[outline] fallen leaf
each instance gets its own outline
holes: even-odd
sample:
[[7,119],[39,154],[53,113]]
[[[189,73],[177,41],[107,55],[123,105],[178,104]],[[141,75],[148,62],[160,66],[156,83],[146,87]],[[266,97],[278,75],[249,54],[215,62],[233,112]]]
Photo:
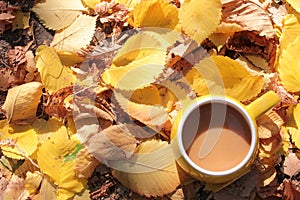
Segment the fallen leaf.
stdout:
[[[284,180],[283,183],[284,187],[283,198],[286,200],[296,200],[300,198],[299,183],[298,181]],[[297,186],[296,188],[294,182],[297,182]]]
[[23,178],[19,178],[17,175],[13,175],[3,195],[3,200],[10,200],[14,199],[27,200],[25,199],[29,198],[29,194],[27,190],[26,192],[25,185],[25,181]]
[[33,173],[29,171],[28,171],[26,175],[25,183],[25,187],[27,191],[28,191],[30,195],[31,194],[37,193],[37,191],[38,191],[41,184],[43,178],[40,172],[36,171]]
[[62,1],[58,0],[47,0],[43,2],[36,4],[32,9],[37,15],[43,24],[48,28],[54,30],[60,30],[65,28],[71,25],[75,20],[80,13],[85,10],[84,6],[82,5],[81,0],[66,0]]
[[37,154],[37,158],[38,164],[42,172],[50,176],[57,188],[56,192],[57,198],[62,200],[67,199],[73,197],[75,193],[80,193],[84,188],[84,182],[76,177],[74,171],[75,157],[70,157],[76,149],[76,145],[79,144],[79,141],[74,139],[70,139],[66,131],[61,130],[52,134],[39,148]]
[[94,155],[97,160],[103,163],[107,163],[109,159],[110,160],[116,160],[129,158],[132,154],[138,142],[129,131],[123,123],[118,125],[114,125],[107,128],[99,132],[92,135],[87,142],[84,143],[90,153]]
[[282,84],[287,91],[292,92],[299,92],[300,90],[300,81],[299,83],[300,70],[299,66],[300,62],[298,59],[294,59],[298,54],[300,50],[300,37],[297,37],[297,39],[289,44],[286,50],[282,52],[280,56],[278,70],[280,79]]
[[226,94],[235,98],[241,101],[245,101],[250,99],[254,97],[261,92],[264,86],[264,82],[261,76],[254,76],[249,73],[241,64],[234,60],[228,57],[220,56],[210,56],[209,58],[205,58],[197,64],[185,75],[184,79],[188,81],[194,90],[198,95],[213,94]]
[[287,0],[288,3],[299,13],[300,13],[300,2],[296,0]]
[[228,0],[230,1],[223,2],[222,21],[229,23],[237,24],[241,26],[243,30],[252,31],[257,31],[261,36],[265,36],[268,38],[273,38],[276,34],[273,27],[272,21],[267,10],[265,10],[260,2],[256,1],[246,1],[232,0]]
[[[155,160],[152,164],[148,165],[143,164],[145,158],[143,155],[147,157],[147,153],[155,152],[161,149],[167,148],[169,144],[165,142],[157,140],[149,140],[142,143],[136,148],[135,153],[137,155],[134,160],[128,161],[128,164],[131,172],[127,171],[125,167],[124,170],[120,170],[112,169],[112,175],[118,180],[125,186],[136,192],[141,195],[145,195],[147,197],[153,197],[162,196],[169,193],[173,192],[177,187],[180,183],[179,174],[175,161],[171,162],[170,161],[167,165],[163,165],[160,169],[155,167],[155,163],[159,162],[163,159],[173,157],[173,151],[164,151],[165,155],[161,155],[160,157],[153,157],[152,158],[150,154],[148,158],[150,162],[154,159]],[[145,172],[139,170],[140,168],[144,168]]]
[[179,18],[183,31],[189,36],[193,39],[199,44],[212,33],[217,27],[221,19],[221,14],[222,6],[220,0],[185,0],[179,10]]
[[35,131],[33,130],[31,126],[27,125],[9,125],[6,120],[2,120],[1,122],[0,120],[0,129],[1,133],[0,137],[1,141],[6,140],[11,140],[11,142],[7,144],[0,144],[1,148],[2,151],[4,155],[10,158],[17,159],[22,159],[27,158],[37,149],[38,141],[37,135]]
[[67,67],[62,64],[59,57],[56,52],[54,48],[49,47],[41,45],[42,46],[39,46],[36,52],[36,66],[41,75],[42,82],[44,86],[46,89],[50,94],[64,87],[74,84],[76,80],[76,77],[70,68]]
[[[132,90],[149,86],[150,84],[154,82],[159,75],[163,71],[165,59],[165,57],[161,55],[165,55],[165,51],[157,51],[157,53],[150,54],[140,59],[135,60],[125,66],[113,68],[108,69],[103,73],[102,78],[105,83],[114,86],[115,88],[122,89]],[[143,50],[138,50],[142,53],[143,53]],[[132,79],[133,76],[136,79]]]
[[29,83],[23,84],[9,89],[5,102],[2,107],[2,109],[5,113],[8,120],[13,123],[18,121],[35,119],[36,118],[36,114],[39,102],[42,95],[42,84],[38,82],[31,82]]
[[100,163],[93,155],[88,152],[86,148],[84,148],[80,150],[79,151],[76,155],[75,163],[74,168],[75,173],[78,178],[83,178],[87,179],[90,178],[95,169]]
[[100,3],[102,1],[100,0],[82,0],[82,1],[84,5],[89,7],[93,9],[95,9],[96,5]]
[[57,31],[50,46],[55,48],[58,50],[62,50],[70,52],[75,53],[79,52],[81,48],[86,48],[86,47],[90,42],[93,36],[96,26],[96,24],[97,16],[81,15],[80,14],[73,23],[68,27],[60,31]]
[[141,27],[155,27],[171,29],[175,29],[175,28],[178,24],[178,9],[173,5],[163,0],[155,0],[151,1],[142,1],[139,3],[135,5],[133,10],[129,15],[130,18],[129,23],[136,28]]
[[144,124],[152,126],[160,126],[166,122],[167,118],[167,113],[162,106],[158,105],[150,105],[134,103],[125,97],[119,92],[115,92],[115,97],[117,101],[121,108],[133,118],[143,123]]
[[294,153],[289,153],[287,157],[286,155],[283,165],[283,173],[285,173],[287,175],[292,178],[294,176],[298,173],[300,172],[300,161],[296,154]]

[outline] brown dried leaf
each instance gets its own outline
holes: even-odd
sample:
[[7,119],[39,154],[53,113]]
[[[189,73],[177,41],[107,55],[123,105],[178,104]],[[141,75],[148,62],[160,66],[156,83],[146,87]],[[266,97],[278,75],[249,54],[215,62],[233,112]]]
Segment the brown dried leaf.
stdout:
[[300,161],[296,154],[294,153],[289,153],[287,157],[286,157],[284,162],[283,165],[283,171],[285,174],[290,176],[291,177],[292,177],[298,173],[299,171],[300,173]]
[[100,163],[99,162],[93,155],[88,152],[86,148],[82,149],[76,154],[76,156],[74,168],[75,173],[78,178],[83,178],[87,179],[91,176],[95,169]]
[[293,180],[284,180],[283,184],[284,186],[283,198],[286,200],[296,200],[300,199],[300,191],[299,182],[295,180],[291,181]]
[[17,175],[13,175],[3,195],[3,200],[13,200],[11,199],[25,200],[29,197],[29,193],[25,188],[25,181],[23,178],[19,178]]
[[279,134],[281,127],[282,126],[284,122],[282,118],[274,111],[269,111],[260,117],[257,121],[259,138],[262,139],[266,139],[270,138]]
[[251,31],[257,31],[260,36],[265,36],[268,38],[273,38],[276,34],[273,27],[272,21],[267,10],[264,9],[263,5],[256,1],[255,2],[250,0],[245,1],[235,0],[229,0],[227,1],[223,1],[222,21],[227,23],[231,23],[240,25],[244,30]]
[[94,155],[96,159],[103,163],[107,163],[108,160],[116,160],[129,158],[133,153],[135,149],[138,142],[132,135],[124,124],[120,124],[118,125],[114,125],[107,128],[98,133],[94,134],[90,138],[85,144],[89,152]]

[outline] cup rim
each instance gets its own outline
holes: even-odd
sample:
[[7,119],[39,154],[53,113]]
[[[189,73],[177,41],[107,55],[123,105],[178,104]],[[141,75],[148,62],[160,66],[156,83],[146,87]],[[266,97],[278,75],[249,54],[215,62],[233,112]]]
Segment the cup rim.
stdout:
[[[256,149],[257,142],[256,123],[250,115],[244,106],[239,102],[229,97],[225,96],[212,96],[210,95],[196,100],[184,110],[177,128],[177,143],[181,154],[187,163],[191,166],[197,171],[205,174],[211,176],[224,176],[235,173],[247,164],[252,157]],[[205,169],[199,166],[193,162],[187,154],[183,144],[182,136],[182,132],[183,126],[189,114],[190,114],[198,107],[205,104],[210,103],[225,103],[225,101],[227,106],[228,105],[236,109],[244,118],[249,126],[251,134],[251,140],[250,147],[247,154],[241,162],[237,165],[230,169],[222,171],[213,171]]]

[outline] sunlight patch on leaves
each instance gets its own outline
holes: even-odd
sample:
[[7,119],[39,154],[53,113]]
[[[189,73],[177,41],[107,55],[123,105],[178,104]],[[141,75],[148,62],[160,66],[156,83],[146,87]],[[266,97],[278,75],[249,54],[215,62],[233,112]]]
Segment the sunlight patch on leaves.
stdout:
[[61,31],[57,31],[55,35],[51,44],[51,46],[56,48],[58,50],[63,50],[68,51],[74,53],[78,52],[81,48],[85,48],[87,44],[88,45],[92,38],[95,30],[97,17],[98,16],[80,15],[70,26],[65,29]]
[[43,24],[48,28],[54,30],[59,30],[64,28],[70,26],[81,12],[85,9],[81,2],[81,0],[63,0],[65,1],[57,0],[46,0],[46,1],[36,4],[32,9],[37,15]]
[[42,82],[44,86],[49,93],[52,93],[64,87],[71,85],[75,83],[76,77],[71,69],[65,66],[61,63],[61,61],[54,48],[49,47],[45,46],[41,45],[43,46],[39,46],[36,52],[36,66],[41,75]]
[[[32,128],[31,126],[25,125],[9,125],[6,120],[2,120],[1,122],[0,120],[0,139],[2,142],[1,147],[2,153],[6,156],[10,158],[17,159],[23,159],[33,154],[37,148],[38,143],[38,139],[36,133]],[[10,143],[4,144],[3,143],[6,141],[11,141]]]
[[82,0],[82,1],[84,5],[89,7],[93,9],[95,9],[96,5],[100,3],[102,0]]
[[217,27],[220,21],[222,12],[221,14],[222,5],[220,0],[185,0],[181,7],[179,11],[179,17],[182,28],[185,33],[193,39],[199,44],[213,32]]

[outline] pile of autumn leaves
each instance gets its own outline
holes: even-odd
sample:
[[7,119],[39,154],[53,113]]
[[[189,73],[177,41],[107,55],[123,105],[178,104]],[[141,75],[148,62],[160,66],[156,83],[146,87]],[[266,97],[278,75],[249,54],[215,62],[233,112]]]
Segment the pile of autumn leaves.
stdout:
[[[85,183],[99,162],[106,163],[128,159],[133,166],[133,160],[142,165],[145,161],[139,155],[170,147],[168,143],[159,139],[141,140],[145,133],[136,128],[137,124],[120,123],[111,106],[106,107],[95,100],[80,98],[79,105],[75,105],[70,86],[75,84],[79,85],[78,93],[83,92],[100,96],[108,91],[113,91],[114,106],[122,109],[127,115],[145,125],[168,141],[173,121],[180,108],[180,104],[197,96],[208,94],[226,94],[244,102],[252,101],[256,96],[269,89],[280,88],[279,95],[286,94],[296,102],[297,94],[300,90],[300,60],[296,59],[300,50],[300,9],[296,1],[287,1],[291,6],[279,21],[271,21],[260,2],[252,1],[246,3],[250,12],[239,13],[244,7],[238,1],[196,0],[185,1],[179,7],[162,0],[148,1],[120,0],[110,3],[93,0],[48,0],[34,6],[33,10],[46,27],[56,31],[51,45],[38,47],[35,58],[36,67],[41,76],[42,82],[30,82],[10,89],[2,109],[6,114],[7,119],[0,122],[0,144],[3,155],[1,161],[6,168],[15,171],[2,198],[7,199],[22,195],[36,199],[70,199],[88,199],[89,193]],[[197,60],[195,54],[192,60],[195,64],[187,73],[171,81],[160,76],[168,69],[173,71],[172,66],[183,57],[193,54],[201,42],[208,37],[216,46],[223,46],[228,38],[240,31],[256,31],[259,36],[270,38],[280,37],[274,66],[268,66],[268,70],[251,70],[248,61],[217,55],[214,51],[206,55],[204,59]],[[288,104],[281,105],[288,110],[285,121],[274,111],[269,112],[258,121],[261,144],[258,157],[263,165],[259,182],[260,186],[265,186],[274,180],[276,173],[273,165],[279,162],[280,155],[287,155],[291,140],[300,149],[300,105]],[[96,28],[97,19],[104,23],[114,23],[121,27],[129,24],[133,27],[159,27],[145,29],[141,32],[129,38],[113,59],[112,63],[101,75],[101,80],[94,81],[87,70],[76,67],[85,59],[82,51],[91,41]],[[173,192],[181,184],[174,160],[160,170],[139,174],[112,169],[113,175],[123,184],[139,194],[147,196],[160,196]],[[46,105],[50,119],[37,119],[35,114],[40,103],[43,87],[52,101],[56,98],[60,109],[52,109]],[[146,158],[157,162],[172,158],[172,151],[167,151],[164,156]],[[261,24],[248,20],[256,15],[262,19]],[[195,95],[188,95],[181,85],[187,85]],[[24,186],[16,190],[15,185],[22,181],[18,177],[23,177]],[[95,123],[85,123],[84,118],[96,119]],[[69,91],[68,96],[60,97],[63,91]],[[258,56],[259,63],[266,63],[264,59]],[[63,110],[66,116],[60,115],[59,110]],[[89,112],[95,112],[95,115],[85,115]],[[182,37],[182,32],[190,38]],[[276,87],[271,87],[276,79]],[[21,165],[15,170],[17,164]]]

